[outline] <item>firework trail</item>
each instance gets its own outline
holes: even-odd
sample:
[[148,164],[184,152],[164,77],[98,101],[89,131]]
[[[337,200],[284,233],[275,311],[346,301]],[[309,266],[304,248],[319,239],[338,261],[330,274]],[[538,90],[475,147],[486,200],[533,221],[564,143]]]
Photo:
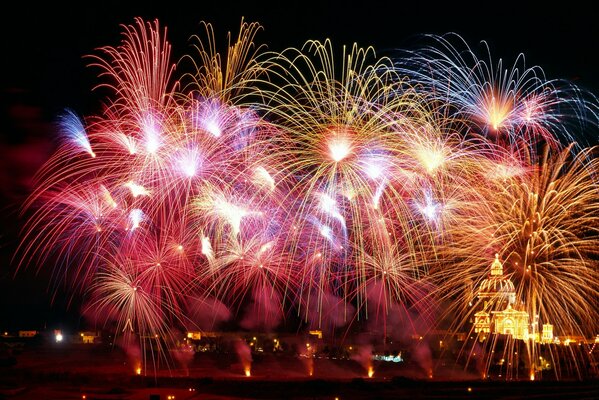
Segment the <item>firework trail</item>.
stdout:
[[[419,190],[420,164],[407,157],[414,151],[411,141],[418,131],[425,130],[432,122],[419,96],[395,72],[389,59],[377,59],[372,48],[362,49],[355,45],[341,53],[342,66],[339,73],[335,68],[335,53],[331,42],[308,41],[302,49],[289,49],[280,54],[264,54],[262,65],[268,78],[260,92],[267,100],[260,108],[264,116],[285,133],[276,139],[277,145],[268,156],[279,160],[281,179],[293,188],[292,211],[292,233],[284,245],[292,250],[292,259],[299,274],[301,296],[300,315],[312,309],[311,302],[321,305],[327,296],[337,296],[366,311],[367,288],[379,280],[386,282],[384,296],[387,303],[401,302],[405,307],[413,307],[418,298],[410,293],[412,286],[403,284],[424,274],[430,256],[430,234],[426,226],[423,230],[413,229],[412,194]],[[398,262],[391,259],[402,252],[411,255]],[[421,148],[426,151],[430,142],[423,141]],[[380,260],[373,260],[373,254],[382,254]],[[362,312],[348,318],[361,318]]]

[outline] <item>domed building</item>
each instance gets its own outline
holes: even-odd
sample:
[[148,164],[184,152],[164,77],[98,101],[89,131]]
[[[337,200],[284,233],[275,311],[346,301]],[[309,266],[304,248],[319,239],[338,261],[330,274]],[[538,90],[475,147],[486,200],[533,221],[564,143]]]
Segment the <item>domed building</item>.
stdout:
[[484,302],[484,308],[487,308],[492,303],[496,305],[505,307],[509,304],[514,304],[516,299],[515,292],[515,288],[511,280],[503,275],[503,266],[499,259],[499,255],[495,253],[495,259],[491,266],[490,276],[482,281],[478,290],[477,297]]
[[517,310],[516,299],[516,293],[514,285],[510,279],[503,274],[503,266],[499,259],[499,255],[495,253],[495,259],[491,266],[490,275],[481,282],[476,293],[478,300],[477,304],[480,309],[474,315],[474,331],[479,334],[479,339],[482,341],[486,339],[487,335],[491,333],[509,335],[516,339],[528,340],[529,336],[528,333],[529,319],[528,312]]

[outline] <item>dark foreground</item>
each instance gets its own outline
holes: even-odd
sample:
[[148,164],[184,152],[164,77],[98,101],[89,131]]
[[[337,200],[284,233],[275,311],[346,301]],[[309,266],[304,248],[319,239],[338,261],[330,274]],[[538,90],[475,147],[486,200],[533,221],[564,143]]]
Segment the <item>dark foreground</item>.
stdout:
[[312,379],[283,381],[272,381],[259,379],[235,380],[226,380],[206,378],[193,379],[149,380],[125,384],[100,386],[72,385],[65,383],[39,383],[32,382],[20,387],[6,388],[0,393],[0,398],[13,399],[84,399],[111,400],[122,399],[139,400],[143,399],[152,400],[174,398],[178,400],[193,399],[398,399],[599,399],[599,382],[494,382],[468,381],[456,382],[418,381],[406,380],[399,377],[390,381],[354,379],[349,381]]
[[558,399],[599,399],[599,383],[598,379],[576,380],[564,379],[557,381],[547,378],[530,382],[524,376],[510,381],[500,380],[480,379],[476,373],[467,373],[452,366],[436,367],[433,380],[420,365],[403,363],[397,364],[381,363],[373,364],[374,376],[368,379],[365,366],[354,360],[324,359],[304,360],[294,357],[254,356],[251,365],[251,376],[246,378],[243,366],[236,355],[196,354],[193,359],[181,360],[177,368],[161,368],[157,371],[139,371],[128,356],[112,350],[65,348],[61,349],[26,351],[16,357],[16,364],[0,366],[0,399],[32,399],[55,400],[61,399],[132,400],[170,400],[201,399],[283,399],[287,400],[330,399]]

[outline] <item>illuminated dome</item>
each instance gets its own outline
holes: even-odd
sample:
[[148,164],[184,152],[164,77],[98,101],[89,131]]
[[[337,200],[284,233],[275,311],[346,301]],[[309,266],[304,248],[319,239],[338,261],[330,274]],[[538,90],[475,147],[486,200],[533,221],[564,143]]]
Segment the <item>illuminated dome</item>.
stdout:
[[481,283],[479,290],[479,297],[484,293],[488,293],[492,294],[503,293],[507,294],[510,293],[515,293],[515,288],[510,279],[504,278],[499,279],[491,277],[491,278],[484,279]]
[[482,281],[479,287],[478,293],[478,297],[482,299],[489,299],[493,298],[500,299],[507,299],[510,304],[515,302],[515,287],[511,280],[503,275],[503,268],[502,264],[499,260],[499,255],[495,254],[495,259],[491,266],[491,272],[490,276]]

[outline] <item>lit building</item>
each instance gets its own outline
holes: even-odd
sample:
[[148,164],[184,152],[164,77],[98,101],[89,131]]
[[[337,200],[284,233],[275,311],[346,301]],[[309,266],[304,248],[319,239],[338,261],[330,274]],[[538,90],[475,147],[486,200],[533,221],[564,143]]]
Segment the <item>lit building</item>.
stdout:
[[541,339],[542,343],[553,343],[554,339],[553,330],[553,325],[548,323],[542,325],[542,337]]
[[18,336],[21,338],[32,338],[39,334],[39,332],[35,330],[19,330],[18,332]]
[[101,339],[99,333],[94,331],[85,331],[79,333],[80,342],[84,344],[91,344],[100,343]]
[[510,303],[507,307],[504,311],[494,311],[493,319],[495,323],[494,332],[499,334],[508,335],[512,335],[513,338],[521,340],[528,340],[529,336],[528,332],[529,320],[528,312],[513,309]]
[[511,335],[514,339],[528,340],[529,336],[529,317],[528,313],[517,309],[515,288],[510,279],[503,274],[503,266],[499,259],[499,255],[495,254],[495,259],[491,266],[491,271],[489,276],[480,283],[476,296],[478,300],[477,303],[479,309],[474,315],[474,331],[479,334],[479,340],[483,341],[491,333],[506,335]]
[[[490,321],[490,314],[485,311],[480,311],[475,314],[475,318],[474,329],[475,333],[487,334],[490,333],[491,322]],[[481,335],[481,337],[483,336],[485,335]]]
[[318,338],[318,339],[322,339],[322,337],[323,335],[321,330],[311,330],[310,329],[309,334],[314,336]]
[[198,331],[188,331],[187,334],[187,339],[194,340],[201,340],[202,338],[202,333]]
[[515,292],[515,288],[511,280],[503,275],[503,266],[499,259],[499,255],[495,253],[495,259],[491,266],[491,271],[490,276],[482,281],[479,287],[477,295],[478,299],[483,302],[485,311],[486,309],[499,307],[504,308],[509,304],[514,304],[516,299]]

